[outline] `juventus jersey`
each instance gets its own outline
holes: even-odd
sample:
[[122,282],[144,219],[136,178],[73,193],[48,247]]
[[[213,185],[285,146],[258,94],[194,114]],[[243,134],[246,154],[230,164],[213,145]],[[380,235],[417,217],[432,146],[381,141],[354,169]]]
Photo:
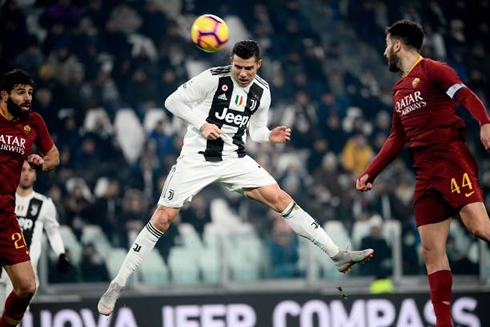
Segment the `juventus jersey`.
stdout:
[[57,220],[57,215],[55,206],[51,199],[34,191],[26,197],[16,194],[16,204],[15,211],[21,228],[22,228],[26,243],[29,249],[33,267],[36,268],[41,253],[43,229],[45,230],[51,245],[57,256],[65,252],[63,241],[59,229],[59,224]]
[[[226,158],[235,157],[244,157],[246,154],[245,147],[247,131],[249,127],[252,140],[259,142],[268,141],[269,131],[267,127],[268,112],[271,101],[271,97],[268,83],[258,76],[246,87],[241,87],[234,79],[231,73],[231,66],[210,68],[182,85],[166,100],[166,108],[190,124],[184,139],[181,155],[202,155],[206,161],[220,161]],[[208,140],[201,133],[199,129],[203,122],[215,124],[221,129],[221,137],[215,140]],[[186,119],[179,111],[184,110],[184,105],[191,108],[193,117]],[[177,105],[171,106],[169,100],[177,99]]]

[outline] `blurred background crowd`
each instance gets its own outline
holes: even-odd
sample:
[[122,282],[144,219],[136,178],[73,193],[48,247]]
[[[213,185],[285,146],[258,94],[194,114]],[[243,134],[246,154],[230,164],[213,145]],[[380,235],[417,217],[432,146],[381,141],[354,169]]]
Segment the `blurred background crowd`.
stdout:
[[[230,44],[245,38],[256,39],[262,47],[264,63],[258,74],[270,83],[272,99],[269,126],[289,125],[293,132],[291,142],[283,146],[248,143],[248,150],[295,200],[323,225],[331,221],[340,221],[350,237],[357,222],[369,222],[369,232],[353,244],[374,247],[377,253],[374,261],[356,273],[368,275],[390,275],[390,242],[381,237],[384,223],[391,220],[400,221],[404,274],[424,274],[417,248],[419,241],[413,218],[412,197],[414,177],[408,152],[404,151],[377,180],[372,192],[362,194],[355,191],[355,180],[382,146],[391,128],[391,89],[398,76],[389,72],[382,54],[385,47],[384,27],[401,18],[407,18],[421,23],[426,34],[422,55],[446,62],[455,69],[463,81],[487,103],[490,96],[490,45],[486,41],[490,36],[490,1],[439,0],[394,2],[386,0],[252,0],[248,1],[146,0],[123,1],[109,0],[0,0],[0,69],[2,73],[16,67],[24,69],[34,76],[38,84],[34,94],[33,109],[43,116],[61,153],[61,165],[54,173],[38,175],[36,190],[51,197],[56,205],[60,223],[69,228],[82,247],[80,260],[75,260],[72,275],[49,274],[52,281],[107,281],[109,277],[104,254],[91,242],[83,242],[83,233],[87,226],[98,226],[111,247],[127,249],[135,236],[148,220],[159,197],[166,175],[177,158],[186,129],[184,124],[162,108],[166,97],[189,78],[211,66],[228,64],[229,48],[215,54],[207,54],[197,49],[189,40],[189,28],[194,18],[203,13],[213,13],[225,19],[231,30]],[[303,277],[298,240],[278,215],[218,186],[211,186],[195,198],[176,224],[159,243],[158,251],[166,263],[173,247],[182,242],[180,225],[191,224],[200,237],[214,220],[212,202],[223,198],[229,211],[254,228],[265,249],[269,267],[260,277]],[[473,240],[462,229],[450,236],[448,253],[456,273],[477,273],[476,257],[471,254]],[[463,107],[458,109],[468,126],[467,138],[480,166],[480,181],[490,208],[490,163],[479,140],[478,124]]]

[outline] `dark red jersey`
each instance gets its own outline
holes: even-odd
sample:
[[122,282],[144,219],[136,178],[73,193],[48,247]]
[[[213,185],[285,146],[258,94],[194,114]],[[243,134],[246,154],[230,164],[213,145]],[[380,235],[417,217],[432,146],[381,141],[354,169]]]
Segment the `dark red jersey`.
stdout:
[[461,139],[462,131],[465,127],[464,121],[456,115],[456,105],[455,100],[463,104],[482,125],[490,122],[485,107],[475,94],[464,85],[454,70],[446,64],[429,59],[420,58],[409,73],[395,84],[393,90],[393,106],[394,106],[391,132],[380,152],[361,176],[365,174],[369,175],[368,182],[372,182],[381,171],[400,153],[407,141],[410,147],[415,150],[419,147],[424,147],[447,142],[451,140]]
[[458,130],[465,127],[463,120],[456,115],[456,104],[453,100],[454,95],[464,86],[457,74],[446,64],[428,59],[421,59],[414,67],[407,76],[400,79],[394,86],[393,90],[394,120],[400,120],[400,124],[396,124],[392,126],[402,128],[407,137],[410,147],[425,146],[446,141],[458,135]]
[[24,161],[30,153],[33,145],[35,143],[41,153],[45,154],[53,147],[53,142],[43,119],[38,113],[32,112],[28,119],[18,119],[14,121],[9,121],[0,114],[0,210],[11,212],[15,211],[15,193],[19,182],[22,166]]

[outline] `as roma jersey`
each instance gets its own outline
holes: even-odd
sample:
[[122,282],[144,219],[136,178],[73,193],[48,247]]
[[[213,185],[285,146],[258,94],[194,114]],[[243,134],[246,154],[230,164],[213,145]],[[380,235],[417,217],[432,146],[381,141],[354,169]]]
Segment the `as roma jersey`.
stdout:
[[22,166],[24,161],[30,153],[33,145],[35,143],[41,153],[46,153],[53,147],[53,142],[43,119],[38,113],[32,112],[28,119],[18,119],[14,121],[9,121],[0,114],[0,210],[11,212],[13,213],[15,209],[15,192],[19,182]]
[[426,146],[447,141],[460,136],[459,131],[465,127],[464,121],[456,115],[456,105],[453,99],[455,95],[464,85],[454,70],[446,64],[429,59],[421,59],[414,67],[407,76],[403,77],[393,87],[393,103],[394,107],[393,128],[401,128],[408,139],[410,147]]

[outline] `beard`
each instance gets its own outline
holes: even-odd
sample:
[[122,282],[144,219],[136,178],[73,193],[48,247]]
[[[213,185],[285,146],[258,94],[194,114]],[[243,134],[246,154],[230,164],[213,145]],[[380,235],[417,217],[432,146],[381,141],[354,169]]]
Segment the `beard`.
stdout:
[[30,106],[31,104],[30,102],[26,102],[21,105],[28,104],[29,104],[29,110],[25,111],[27,110],[22,109],[22,107],[13,102],[13,101],[10,97],[7,101],[7,108],[10,113],[15,117],[13,118],[22,119],[27,119],[29,116],[31,112]]
[[394,54],[393,48],[391,48],[388,53],[387,60],[390,72],[399,72],[400,70],[400,68],[398,66],[399,60],[395,53]]
[[21,181],[18,186],[22,189],[25,190],[30,188],[33,184],[34,183],[27,183],[27,184]]

